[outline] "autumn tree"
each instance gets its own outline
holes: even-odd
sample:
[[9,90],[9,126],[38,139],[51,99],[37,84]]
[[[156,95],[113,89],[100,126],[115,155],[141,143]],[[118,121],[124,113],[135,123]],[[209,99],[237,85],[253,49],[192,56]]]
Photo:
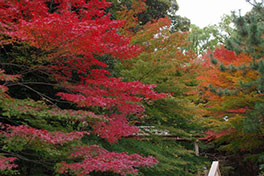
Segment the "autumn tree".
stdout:
[[[138,24],[140,25],[144,25],[149,22],[153,22],[153,21],[166,16],[167,15],[167,11],[171,6],[171,0],[138,0],[140,1],[132,0],[108,0],[108,1],[113,3],[113,4],[110,8],[109,6],[109,11],[111,12],[113,17],[116,19],[119,19],[118,14],[121,9],[124,8],[128,10],[135,10],[133,15],[138,19]],[[139,3],[144,2],[144,6],[138,7],[140,9],[134,9],[135,6],[134,5],[138,3],[139,1]],[[141,9],[143,8],[145,9],[141,11],[137,11]]]
[[148,23],[152,23],[159,19],[167,16],[171,19],[170,30],[171,32],[180,31],[188,31],[190,26],[190,20],[177,14],[178,9],[179,11],[179,6],[176,0],[130,0],[124,1],[110,0],[113,2],[113,6],[110,7],[109,11],[112,12],[115,19],[123,20],[126,19],[124,28],[130,28],[130,32],[134,32],[135,33],[142,29],[143,26]]
[[[196,175],[198,170],[202,169],[202,159],[195,156],[193,150],[193,142],[197,139],[193,136],[199,136],[200,127],[198,118],[199,114],[198,108],[192,103],[192,99],[191,92],[196,85],[195,76],[196,65],[193,61],[197,56],[191,51],[185,53],[180,49],[189,45],[186,39],[189,33],[185,32],[177,32],[171,33],[170,28],[171,20],[168,17],[160,19],[154,23],[145,25],[143,30],[138,32],[131,41],[144,49],[139,56],[130,60],[126,60],[118,66],[120,73],[126,80],[131,81],[139,80],[144,83],[149,84],[157,84],[155,90],[160,93],[169,93],[170,95],[165,99],[158,100],[150,104],[146,102],[146,118],[139,124],[145,126],[154,126],[158,129],[162,129],[168,132],[172,136],[177,137],[182,140],[181,142],[167,139],[155,138],[149,138],[152,142],[150,146],[145,142],[136,142],[137,145],[145,145],[146,147],[140,150],[151,153],[155,153],[161,163],[155,169],[151,170],[143,169],[144,175],[187,175]],[[177,158],[172,157],[177,155]],[[196,112],[196,114],[189,112]]]
[[[85,175],[102,173],[107,173],[124,175],[137,173],[137,167],[145,166],[150,167],[158,161],[152,156],[146,157],[136,154],[117,153],[104,149],[97,141],[101,140],[116,143],[121,137],[128,136],[136,132],[135,121],[141,120],[144,116],[144,107],[142,103],[150,103],[154,100],[164,98],[168,94],[153,91],[154,85],[146,85],[138,81],[123,82],[122,78],[113,77],[111,72],[107,69],[108,65],[101,60],[117,59],[124,60],[138,55],[141,50],[137,45],[130,45],[129,39],[117,33],[125,22],[110,19],[111,15],[104,10],[112,4],[103,0],[71,0],[65,1],[61,0],[49,1],[45,0],[27,1],[0,1],[1,53],[1,70],[0,77],[1,82],[0,105],[1,111],[0,126],[1,144],[0,169],[2,174],[19,173],[23,175],[52,175],[56,174]],[[15,167],[18,171],[8,171]],[[129,119],[132,115],[134,119]]]
[[[228,161],[234,168],[234,173],[238,175],[257,175],[261,170],[263,166],[263,149],[264,145],[263,140],[263,89],[263,47],[264,40],[263,21],[259,18],[263,12],[263,4],[254,4],[255,8],[251,11],[259,15],[236,16],[234,13],[234,22],[236,26],[234,33],[226,42],[226,48],[222,47],[204,57],[204,64],[207,68],[206,72],[200,79],[205,81],[200,85],[205,88],[202,94],[208,110],[208,120],[215,130],[215,133],[210,132],[206,139],[215,141],[220,151],[224,151]],[[236,159],[236,163],[231,161]]]

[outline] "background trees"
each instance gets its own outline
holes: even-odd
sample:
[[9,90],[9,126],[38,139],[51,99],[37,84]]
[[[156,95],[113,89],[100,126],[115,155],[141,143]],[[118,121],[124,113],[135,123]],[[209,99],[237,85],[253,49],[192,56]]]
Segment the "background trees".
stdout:
[[208,51],[210,50],[214,50],[221,45],[223,45],[228,38],[233,35],[233,30],[234,32],[233,25],[233,16],[231,15],[223,15],[221,20],[219,24],[210,25],[203,28],[201,28],[197,26],[192,24],[190,27],[190,33],[188,37],[188,40],[192,43],[187,47],[189,48],[186,49],[195,51],[196,54],[200,56],[204,54]]
[[[263,12],[263,4],[255,4],[253,10],[245,16],[238,16],[234,15],[235,30],[232,36],[226,40],[226,46],[229,50],[224,48],[216,49],[213,53],[209,54],[205,57],[205,64],[208,69],[202,78],[206,82],[202,83],[210,86],[205,89],[203,96],[208,101],[207,105],[209,112],[208,117],[214,117],[211,123],[217,131],[215,135],[217,145],[220,151],[225,151],[227,162],[234,167],[233,175],[250,174],[256,175],[261,171],[263,162],[263,122],[263,114],[261,109],[263,102],[262,86],[263,80],[262,76],[263,64],[263,24],[260,17]],[[255,14],[256,9],[259,11]],[[235,162],[239,162],[238,166]],[[243,166],[242,169],[239,165]]]

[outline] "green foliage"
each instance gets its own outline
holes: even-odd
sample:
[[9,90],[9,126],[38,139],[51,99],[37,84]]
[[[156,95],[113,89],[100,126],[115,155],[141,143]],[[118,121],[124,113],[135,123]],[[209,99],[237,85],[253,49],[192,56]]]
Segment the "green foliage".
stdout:
[[143,25],[150,21],[155,20],[157,20],[166,16],[168,10],[170,6],[170,0],[146,0],[147,10],[137,15],[138,19]]
[[221,42],[221,38],[220,34],[216,25],[209,26],[202,28],[202,29],[197,26],[193,25],[191,25],[191,31],[188,39],[192,44],[189,49],[190,49],[194,51],[198,54],[202,54],[204,52],[208,50],[214,50]]
[[198,170],[202,171],[204,166],[209,167],[210,163],[203,159],[194,155],[193,148],[193,143],[184,141],[176,141],[172,139],[160,139],[156,138],[152,139],[150,138],[146,140],[125,139],[121,139],[120,143],[109,146],[109,150],[124,152],[122,151],[128,151],[132,153],[139,152],[146,156],[150,154],[154,156],[159,159],[159,164],[153,168],[145,169],[140,169],[139,175],[150,175],[157,176],[161,175],[167,176],[174,175],[185,176],[186,174],[196,176]]
[[[171,1],[169,0],[147,0],[145,1],[146,5],[146,10],[137,14],[134,15],[138,18],[138,22],[140,25],[144,25],[149,22],[154,22],[152,21],[157,20],[166,16],[167,12],[167,11],[171,5]],[[117,14],[116,12],[120,11],[121,7],[124,6],[128,8],[129,9],[131,8],[132,2],[135,0],[107,0],[109,1],[113,3],[113,4],[109,9],[115,19],[117,18]]]
[[244,120],[244,131],[249,133],[256,132],[254,133],[259,133],[260,135],[264,135],[264,123],[263,125],[262,121],[264,118],[264,103],[257,102],[255,105],[254,110],[250,112],[246,118]]
[[169,10],[168,11],[168,15],[170,18],[171,19],[170,32],[177,32],[182,31],[184,32],[189,31],[190,25],[190,20],[188,18],[179,16],[178,14],[177,16],[177,11],[179,10],[179,6],[176,0],[171,0],[172,2],[171,1],[171,6]]
[[226,70],[226,69],[225,65],[221,63],[220,66],[220,70],[221,72],[225,72]]
[[[0,100],[1,104],[0,106],[2,115],[2,119],[9,121],[14,125],[18,125],[27,124],[33,127],[40,129],[45,129],[51,131],[58,130],[68,132],[74,130],[79,130],[82,128],[82,124],[79,122],[79,119],[84,119],[90,122],[95,122],[95,119],[89,117],[93,114],[85,113],[85,111],[63,110],[55,106],[47,106],[44,101],[36,101],[29,99],[25,99],[21,100],[17,99],[4,99]],[[19,124],[13,119],[19,120],[20,124]]]
[[216,49],[220,45],[225,43],[225,41],[228,37],[232,35],[234,29],[232,27],[232,21],[233,17],[229,15],[224,15],[219,23],[220,24],[211,25],[201,28],[193,24],[190,25],[190,33],[188,39],[191,43],[191,45],[186,49],[190,50],[194,50],[197,55],[201,55],[207,51]]
[[242,53],[240,52],[246,53],[251,56],[255,58],[259,58],[263,56],[264,52],[262,48],[264,47],[264,40],[263,36],[264,30],[264,22],[263,18],[264,14],[264,10],[263,4],[259,3],[255,4],[252,10],[244,17],[242,16],[238,16],[234,13],[233,12],[234,23],[236,27],[236,31],[233,36],[226,41],[226,45],[228,49],[233,50],[237,53]]
[[[120,71],[120,75],[128,81],[134,81],[139,80],[144,83],[149,84],[157,84],[156,91],[161,92],[171,93],[171,95],[165,99],[155,101],[149,104],[145,104],[146,110],[146,116],[144,120],[140,125],[150,125],[160,129],[168,130],[171,135],[177,137],[184,139],[189,139],[191,135],[198,136],[202,127],[199,125],[198,116],[192,112],[196,112],[197,108],[192,102],[192,96],[187,96],[188,92],[192,90],[197,84],[195,78],[195,65],[190,62],[195,56],[192,52],[186,52],[184,55],[179,48],[189,45],[185,40],[187,36],[185,33],[179,32],[171,33],[168,25],[167,19],[163,19],[158,22],[145,27],[144,31],[139,31],[132,42],[144,47],[144,51],[136,58],[125,61],[116,67]],[[185,142],[181,142],[170,140],[163,140],[164,137],[157,137],[146,141],[130,141],[124,146],[125,141],[117,147],[124,147],[129,151],[132,149],[141,151],[146,154],[150,153],[158,158],[161,163],[153,169],[140,169],[143,175],[186,175],[187,173],[191,175],[196,175],[199,170],[201,170],[204,165],[201,157],[195,157],[193,153],[193,144],[194,138],[187,142],[192,146],[185,146]]]
[[211,62],[212,64],[217,65],[218,64],[218,60],[213,58],[212,57]]
[[19,172],[16,170],[1,170],[0,173],[2,176],[8,176],[15,175],[19,175]]

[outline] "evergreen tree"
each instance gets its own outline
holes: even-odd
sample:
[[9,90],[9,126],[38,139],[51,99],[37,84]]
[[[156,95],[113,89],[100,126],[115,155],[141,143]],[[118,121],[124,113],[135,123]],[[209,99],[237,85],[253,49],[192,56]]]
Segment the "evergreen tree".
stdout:
[[182,31],[184,32],[189,31],[190,25],[190,20],[188,18],[180,16],[181,15],[177,15],[177,11],[179,10],[179,6],[176,0],[171,0],[171,6],[169,10],[168,11],[168,15],[170,18],[171,19],[170,32],[177,32]]

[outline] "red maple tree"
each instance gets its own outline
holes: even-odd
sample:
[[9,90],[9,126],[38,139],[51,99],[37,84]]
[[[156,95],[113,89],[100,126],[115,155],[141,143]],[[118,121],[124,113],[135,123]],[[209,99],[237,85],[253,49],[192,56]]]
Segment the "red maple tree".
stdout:
[[[111,143],[116,142],[122,137],[137,132],[137,128],[130,123],[126,115],[131,115],[141,117],[144,111],[144,106],[140,103],[165,97],[167,94],[158,94],[153,89],[156,85],[145,85],[138,81],[132,82],[123,82],[121,78],[115,78],[106,69],[108,65],[96,58],[107,55],[122,60],[137,56],[141,49],[135,45],[130,45],[129,39],[119,34],[118,30],[125,23],[111,19],[111,14],[107,14],[104,9],[112,4],[103,0],[55,0],[51,1],[47,0],[36,0],[32,1],[28,0],[4,0],[0,2],[0,27],[2,31],[1,34],[9,37],[0,41],[2,45],[13,43],[23,42],[30,46],[38,49],[39,53],[34,62],[41,63],[35,66],[43,69],[48,73],[53,75],[53,79],[65,90],[57,93],[60,98],[75,103],[82,111],[76,111],[68,110],[63,112],[70,116],[71,115],[89,116],[97,120],[87,124],[92,128],[92,132],[104,138]],[[70,170],[77,175],[81,175],[88,174],[93,171],[110,171],[124,175],[131,173],[137,173],[134,167],[145,166],[151,166],[158,162],[152,157],[144,158],[137,154],[129,155],[122,153],[120,154],[108,151],[97,146],[83,146],[79,143],[78,151],[74,151],[69,158],[81,157],[83,160],[79,163],[70,163],[62,162],[59,172],[64,173]],[[1,134],[7,142],[15,142],[19,138],[37,146],[35,143],[41,145],[45,143],[52,146],[63,145],[68,142],[81,139],[84,135],[88,135],[88,132],[61,132],[54,130],[52,133],[45,129],[37,129],[28,125],[14,126],[2,123]],[[1,157],[0,164],[0,170],[9,169],[16,166],[8,163],[14,161],[14,158]],[[37,109],[24,105],[17,108],[20,113],[36,113]],[[96,107],[108,112],[103,114],[96,114],[86,111],[85,108]],[[48,112],[49,115],[57,112],[62,114],[62,110],[57,109]],[[2,95],[6,94],[7,87],[1,86],[2,91]],[[6,74],[3,78],[2,81],[9,81]],[[82,117],[82,122],[86,121]],[[75,79],[77,74],[78,80]]]

